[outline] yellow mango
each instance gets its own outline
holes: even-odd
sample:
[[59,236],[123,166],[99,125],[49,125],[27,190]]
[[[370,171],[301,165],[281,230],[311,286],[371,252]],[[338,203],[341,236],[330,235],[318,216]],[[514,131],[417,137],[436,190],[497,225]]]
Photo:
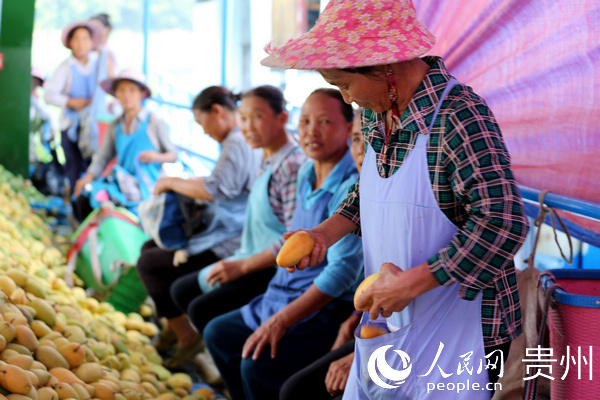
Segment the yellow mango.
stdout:
[[158,328],[154,323],[150,322],[145,322],[140,329],[141,333],[149,337],[153,337],[158,334]]
[[77,383],[72,383],[71,385],[75,390],[77,393],[80,400],[90,400],[91,396],[87,389],[81,384]]
[[74,368],[79,366],[85,362],[85,350],[80,343],[70,342],[63,345],[58,349],[59,353],[63,356],[70,366],[70,368]]
[[5,274],[13,280],[15,284],[16,284],[21,287],[24,287],[29,279],[29,274],[28,276],[27,272],[22,269],[18,268],[9,268],[11,269],[7,270]]
[[25,370],[30,370],[32,366],[33,362],[33,357],[23,354],[17,354],[8,358],[7,361],[8,364],[15,365]]
[[18,325],[27,325],[28,321],[26,317],[20,311],[16,312],[5,312],[4,317],[5,321],[11,322],[10,323],[15,326]]
[[6,345],[6,349],[4,350],[14,350],[19,353],[25,355],[32,356],[32,352],[27,348],[24,346],[17,343],[10,343]]
[[39,384],[39,386],[45,386],[49,380],[52,376],[49,372],[42,369],[32,368],[31,371],[33,373],[37,376]]
[[169,392],[165,392],[167,393],[163,393],[156,398],[159,400],[178,400],[178,396],[176,394]]
[[60,400],[67,399],[79,399],[78,395],[74,388],[68,383],[62,382],[58,382],[57,384],[53,385],[53,389],[55,390],[58,395]]
[[50,368],[48,372],[53,376],[57,378],[61,382],[69,383],[70,384],[75,383],[84,384],[84,382],[73,373],[73,372],[66,368],[60,367],[53,367],[55,368]]
[[33,387],[29,377],[22,368],[7,363],[6,365],[0,366],[0,386],[10,391],[10,392],[24,395],[29,393]]
[[289,237],[281,248],[276,258],[276,263],[280,266],[286,268],[292,267],[296,265],[301,261],[303,257],[311,255],[314,245],[314,239],[307,233],[303,231],[299,231]]
[[383,328],[376,325],[368,324],[361,326],[360,335],[361,338],[365,339],[369,339],[373,338],[389,333],[388,331]]
[[178,388],[182,388],[189,392],[191,391],[192,387],[192,381],[189,375],[184,373],[173,373],[167,380],[167,385],[169,385],[174,389]]
[[101,382],[95,382],[91,384],[96,390],[94,397],[97,398],[101,400],[115,400],[115,390],[110,386],[105,383]]
[[10,296],[10,300],[15,304],[24,304],[26,305],[30,303],[25,291],[23,288],[19,287],[19,288],[15,289],[11,295]]
[[38,339],[34,333],[29,326],[23,325],[18,325],[15,327],[16,331],[16,342],[24,346],[31,351],[35,350],[38,347],[39,343]]
[[60,367],[68,369],[69,365],[62,355],[56,349],[49,346],[40,346],[35,350],[36,359],[46,366],[49,369],[57,367]]
[[362,308],[357,307],[357,301],[360,296],[381,276],[381,273],[374,273],[363,280],[358,287],[355,293],[354,298],[354,302],[355,308],[359,311],[368,311],[372,308],[373,302],[371,298]]
[[203,398],[207,400],[214,400],[216,395],[214,391],[212,389],[205,387],[195,390],[192,394],[200,398]]
[[36,296],[36,297],[44,299],[47,297],[47,292],[45,288],[35,280],[30,278],[24,287],[23,287],[26,292]]
[[102,378],[104,376],[104,372],[101,365],[98,363],[84,363],[77,367],[74,371],[77,376],[86,383],[90,383],[95,382]]
[[128,368],[129,369],[124,369],[120,374],[120,379],[124,381],[129,381],[137,383],[140,383],[141,381],[140,373],[138,371]]
[[36,298],[31,299],[30,306],[36,310],[36,318],[44,322],[51,328],[55,326],[57,319],[57,315],[54,309],[46,300],[35,297]]
[[16,334],[16,328],[9,322],[5,320],[6,321],[0,321],[0,335],[1,335],[5,338],[7,343],[10,343],[14,338]]
[[36,337],[40,338],[52,332],[52,331],[48,325],[43,321],[38,319],[36,319],[30,323],[30,327],[36,336]]
[[141,386],[144,388],[145,392],[151,394],[153,398],[159,397],[157,396],[161,393],[159,393],[157,387],[153,384],[145,381],[141,383]]
[[7,296],[10,296],[17,288],[17,286],[13,280],[9,277],[5,275],[1,275],[3,276],[0,276],[0,289],[4,292],[5,292]]
[[59,397],[55,390],[49,387],[44,387],[37,389],[38,399],[39,400],[59,400]]

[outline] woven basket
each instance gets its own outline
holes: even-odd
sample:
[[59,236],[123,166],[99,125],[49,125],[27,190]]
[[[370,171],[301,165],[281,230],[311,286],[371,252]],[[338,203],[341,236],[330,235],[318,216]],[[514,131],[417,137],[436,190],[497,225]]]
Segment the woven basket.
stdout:
[[[551,307],[548,311],[548,325],[550,336],[550,346],[553,350],[553,358],[558,360],[552,364],[551,399],[572,399],[583,400],[600,398],[600,360],[595,360],[594,351],[600,351],[600,270],[580,269],[557,269],[546,275],[542,276],[542,289],[546,294],[550,293],[552,297]],[[569,369],[564,378],[567,365],[567,347],[569,347]],[[550,288],[556,283],[560,285],[554,289]],[[559,365],[564,355],[563,365]],[[587,366],[584,361],[584,356],[587,361]]]

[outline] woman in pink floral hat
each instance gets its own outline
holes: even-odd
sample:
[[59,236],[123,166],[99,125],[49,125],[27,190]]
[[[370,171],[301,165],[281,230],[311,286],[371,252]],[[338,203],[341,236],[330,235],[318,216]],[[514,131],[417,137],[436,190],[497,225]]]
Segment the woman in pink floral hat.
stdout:
[[[350,188],[347,196],[334,215],[309,232],[316,242],[312,252],[295,267],[300,270],[321,263],[329,247],[348,234],[360,230],[364,247],[365,277],[378,272],[382,275],[357,299],[357,308],[367,308],[356,331],[355,357],[343,399],[409,398],[414,399],[490,399],[500,370],[487,367],[501,364],[506,359],[511,341],[521,333],[521,313],[513,257],[525,238],[528,228],[522,202],[510,165],[510,158],[495,118],[483,99],[451,75],[440,57],[420,57],[434,46],[435,37],[416,18],[411,0],[331,0],[312,30],[278,48],[268,48],[269,56],[262,63],[270,67],[318,70],[327,82],[338,87],[348,103],[353,102],[363,107],[362,118],[366,151],[359,182]],[[370,339],[360,338],[361,327],[374,321],[387,325],[389,333]],[[470,386],[480,389],[448,393],[444,389]]]

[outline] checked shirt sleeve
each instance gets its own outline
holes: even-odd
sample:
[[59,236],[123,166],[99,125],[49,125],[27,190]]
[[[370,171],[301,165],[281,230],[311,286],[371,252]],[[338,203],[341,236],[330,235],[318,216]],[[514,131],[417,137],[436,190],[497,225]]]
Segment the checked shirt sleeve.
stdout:
[[[357,182],[350,187],[346,196],[338,208],[335,213],[343,216],[349,219],[358,226],[360,226],[360,212],[359,189],[359,182]],[[358,233],[358,231],[354,233]]]
[[429,259],[430,268],[441,285],[449,285],[456,281],[461,284],[460,296],[468,300],[474,299],[478,292],[490,285],[496,276],[503,275],[506,268],[510,266],[514,255],[526,237],[528,225],[519,191],[510,168],[510,158],[501,136],[499,128],[490,110],[480,101],[471,99],[459,100],[445,119],[446,134],[440,141],[440,162],[453,189],[453,194],[467,214],[450,244]]

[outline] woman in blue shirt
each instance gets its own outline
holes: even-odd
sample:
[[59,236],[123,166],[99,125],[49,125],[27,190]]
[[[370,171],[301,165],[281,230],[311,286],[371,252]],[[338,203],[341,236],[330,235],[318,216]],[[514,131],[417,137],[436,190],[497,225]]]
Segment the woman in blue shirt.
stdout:
[[[362,250],[360,240],[357,236],[347,236],[330,248],[325,261],[318,267],[290,275],[284,268],[278,268],[265,293],[255,298],[246,306],[216,318],[209,322],[204,331],[205,342],[233,399],[277,399],[280,387],[289,376],[329,351],[336,337],[339,325],[351,311],[353,294],[362,266]],[[353,109],[344,102],[340,92],[334,89],[319,89],[310,95],[303,106],[298,129],[302,148],[311,160],[304,164],[298,174],[297,203],[290,229],[310,228],[317,225],[331,215],[344,197],[348,187],[357,180],[357,172],[348,145],[353,119]]]

